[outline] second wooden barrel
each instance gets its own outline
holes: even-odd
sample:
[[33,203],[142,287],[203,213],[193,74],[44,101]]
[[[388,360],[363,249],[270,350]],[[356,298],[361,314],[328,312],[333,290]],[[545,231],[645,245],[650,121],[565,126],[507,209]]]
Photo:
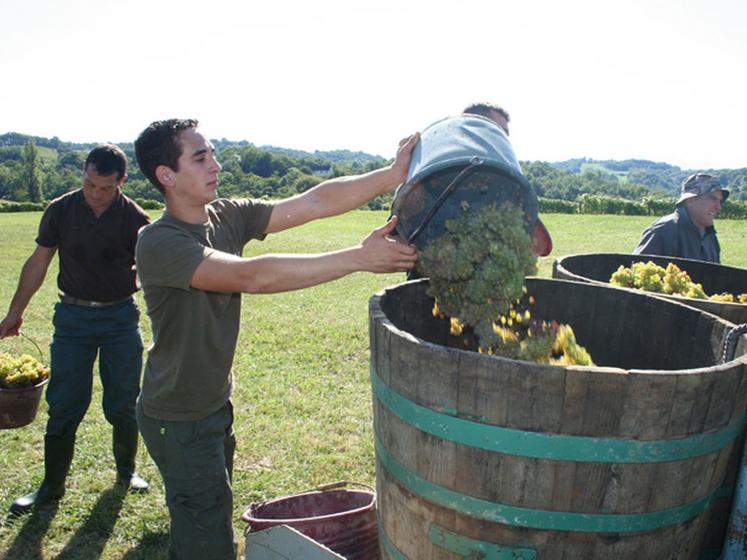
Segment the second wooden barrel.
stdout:
[[[629,267],[635,262],[645,262],[652,261],[656,264],[665,268],[670,262],[688,273],[693,281],[701,284],[705,292],[710,295],[726,292],[736,295],[747,292],[747,269],[732,267],[715,263],[689,259],[651,255],[607,253],[589,253],[565,256],[553,262],[553,277],[561,279],[591,282],[609,283],[611,275],[621,266]],[[696,299],[662,294],[657,294],[717,315],[735,324],[747,323],[747,304]]]

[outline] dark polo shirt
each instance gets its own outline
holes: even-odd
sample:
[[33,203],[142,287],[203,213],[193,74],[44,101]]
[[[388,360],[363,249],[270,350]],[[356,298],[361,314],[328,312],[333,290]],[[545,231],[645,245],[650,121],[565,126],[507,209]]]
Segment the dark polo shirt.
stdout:
[[98,219],[85,201],[81,188],[53,200],[46,209],[41,220],[36,243],[47,248],[58,247],[59,263],[58,288],[66,294],[75,298],[100,302],[108,302],[126,299],[136,291],[135,273],[133,269],[135,246],[139,229],[151,221],[146,212],[124,194],[119,191],[109,207]]

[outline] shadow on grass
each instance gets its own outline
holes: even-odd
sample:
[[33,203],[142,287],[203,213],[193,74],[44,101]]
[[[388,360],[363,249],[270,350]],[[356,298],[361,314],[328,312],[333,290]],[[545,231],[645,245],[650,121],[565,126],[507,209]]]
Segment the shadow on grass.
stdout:
[[[55,556],[55,560],[75,560],[101,558],[107,543],[112,535],[124,502],[125,490],[116,485],[101,495],[83,525],[79,527],[61,552]],[[59,510],[59,502],[55,501],[34,510],[28,515],[20,516],[9,515],[6,523],[24,523],[10,547],[0,554],[0,560],[35,560],[45,557],[42,547],[46,535]],[[136,547],[132,548],[123,556],[121,560],[164,560],[168,558],[169,533],[145,532]]]
[[131,549],[121,557],[121,560],[165,560],[168,558],[169,536],[168,532],[164,533],[149,532],[145,532],[137,546]]
[[124,501],[125,491],[118,487],[113,487],[100,496],[84,524],[80,526],[64,548],[56,558],[60,560],[69,560],[85,558],[100,558],[107,543],[112,534]]
[[[42,541],[58,511],[59,503],[55,501],[45,506],[33,511],[27,518],[23,526],[9,549],[5,551],[0,559],[5,560],[15,560],[21,558],[42,558]],[[20,523],[24,516],[17,516],[10,513],[7,519],[8,523]]]

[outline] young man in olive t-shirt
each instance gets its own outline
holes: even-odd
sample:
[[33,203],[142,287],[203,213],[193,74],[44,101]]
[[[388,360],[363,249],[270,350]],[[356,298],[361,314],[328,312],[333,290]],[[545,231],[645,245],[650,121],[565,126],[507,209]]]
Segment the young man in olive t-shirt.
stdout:
[[416,249],[389,237],[396,224],[396,218],[369,234],[360,245],[334,252],[310,255],[267,255],[242,259],[242,249],[247,242],[318,219],[346,212],[397,186],[406,178],[410,157],[419,136],[413,135],[402,142],[392,165],[360,176],[331,179],[293,198],[270,202],[251,200],[216,200],[220,164],[216,160],[213,146],[199,130],[197,120],[155,121],[141,133],[134,146],[142,173],[165,195],[165,215],[140,233],[136,250],[137,268],[153,330],[153,347],[149,350],[137,412],[142,436],[163,477],[171,520],[171,558],[236,558],[236,545],[233,532],[231,479],[235,439],[232,428],[231,369],[239,326],[241,293],[264,293],[288,291],[320,284],[357,271],[382,272],[407,271],[415,265]]

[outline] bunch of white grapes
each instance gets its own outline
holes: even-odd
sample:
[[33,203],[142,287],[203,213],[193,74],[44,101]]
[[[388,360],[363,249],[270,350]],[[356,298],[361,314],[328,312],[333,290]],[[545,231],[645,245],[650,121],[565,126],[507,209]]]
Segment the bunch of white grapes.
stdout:
[[490,205],[473,212],[467,204],[462,206],[462,214],[456,219],[447,221],[445,234],[430,243],[421,254],[418,261],[418,272],[431,280],[427,294],[435,299],[434,316],[449,317],[452,335],[461,336],[465,326],[471,327],[477,339],[479,352],[542,363],[592,365],[591,359],[585,349],[577,345],[571,326],[532,319],[530,310],[517,308],[525,292],[524,277],[536,273],[537,256],[532,249],[532,240],[527,232],[521,208],[508,202],[500,206]]
[[446,222],[444,234],[430,243],[419,256],[418,271],[421,275],[430,279],[428,294],[435,299],[441,312],[450,317],[458,318],[462,323],[473,326],[478,336],[492,332],[492,323],[500,316],[508,313],[510,306],[522,296],[524,277],[535,273],[537,257],[532,250],[532,240],[526,229],[523,212],[520,207],[507,202],[499,207],[493,204],[475,211],[465,204],[459,217]]
[[18,357],[14,357],[9,353],[4,352],[0,354],[0,388],[23,388],[37,385],[49,377],[50,370],[32,356],[25,354]]
[[634,263],[629,267],[620,266],[611,276],[610,283],[623,287],[640,289],[651,292],[697,299],[708,299],[716,301],[729,302],[747,303],[747,293],[736,296],[725,292],[721,294],[707,295],[704,291],[701,284],[693,282],[688,273],[673,263],[668,263],[666,269],[651,261],[645,262],[640,261]]

